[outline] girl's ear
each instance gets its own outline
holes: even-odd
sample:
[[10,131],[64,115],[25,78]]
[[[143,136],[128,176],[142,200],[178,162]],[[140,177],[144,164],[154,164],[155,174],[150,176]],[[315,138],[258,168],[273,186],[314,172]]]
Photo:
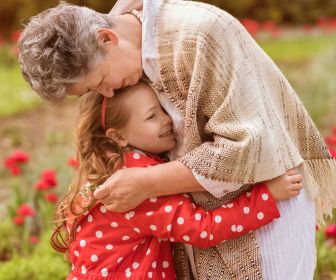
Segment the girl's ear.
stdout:
[[101,28],[97,30],[98,34],[98,41],[99,45],[103,45],[106,43],[112,43],[113,45],[117,45],[119,41],[119,39],[116,33],[114,33],[111,29],[105,28]]
[[109,128],[106,132],[106,136],[114,141],[121,147],[126,147],[128,143],[127,142],[127,141],[117,130],[113,128]]

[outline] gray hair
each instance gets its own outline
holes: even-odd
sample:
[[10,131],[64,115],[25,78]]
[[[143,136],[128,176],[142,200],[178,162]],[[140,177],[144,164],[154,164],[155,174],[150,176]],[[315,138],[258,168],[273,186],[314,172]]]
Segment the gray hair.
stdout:
[[29,82],[34,91],[38,93],[42,99],[53,102],[57,102],[61,101],[65,98],[67,89],[70,85],[78,81],[83,77],[96,65],[101,61],[105,53],[101,46],[98,45],[98,36],[97,29],[102,28],[111,28],[112,23],[107,15],[101,14],[89,8],[62,3],[55,7],[47,10],[31,18],[29,22],[24,28],[18,42],[20,54],[19,59],[21,70],[25,79]]

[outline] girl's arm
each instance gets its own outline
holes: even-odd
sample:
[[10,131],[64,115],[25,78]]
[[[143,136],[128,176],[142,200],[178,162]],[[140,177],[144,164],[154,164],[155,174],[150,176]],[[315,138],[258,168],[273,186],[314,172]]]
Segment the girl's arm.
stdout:
[[192,204],[187,195],[181,195],[153,198],[146,201],[138,207],[131,211],[131,215],[125,215],[129,221],[131,227],[139,228],[142,234],[146,234],[153,235],[159,238],[167,238],[173,242],[182,242],[204,248],[213,246],[225,240],[232,239],[257,229],[269,223],[280,216],[276,203],[267,186],[263,184],[257,184],[250,193],[246,192],[232,202],[212,211],[207,211]]
[[119,170],[115,173],[102,185],[94,193],[94,197],[107,207],[106,208],[111,211],[124,212],[134,208],[147,199],[153,197],[167,195],[171,195],[190,192],[200,192],[205,190],[196,179],[190,169],[180,162],[176,161],[173,161],[146,168],[131,168]]

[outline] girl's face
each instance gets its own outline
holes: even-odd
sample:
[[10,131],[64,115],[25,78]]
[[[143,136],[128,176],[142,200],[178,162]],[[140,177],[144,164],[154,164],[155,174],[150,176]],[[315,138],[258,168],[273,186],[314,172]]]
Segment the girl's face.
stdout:
[[120,129],[119,132],[127,143],[129,145],[149,153],[157,154],[168,151],[174,148],[176,144],[176,142],[173,131],[172,121],[169,115],[163,110],[155,93],[150,86],[141,84],[128,92],[125,92],[125,101],[124,106],[128,106],[125,109],[129,111],[129,118],[124,128]]

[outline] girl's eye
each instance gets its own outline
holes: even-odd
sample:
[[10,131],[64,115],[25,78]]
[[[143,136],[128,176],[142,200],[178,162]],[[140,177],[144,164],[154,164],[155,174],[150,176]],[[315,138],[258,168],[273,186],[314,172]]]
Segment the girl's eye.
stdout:
[[147,119],[147,120],[152,119],[155,117],[155,114],[150,115]]

